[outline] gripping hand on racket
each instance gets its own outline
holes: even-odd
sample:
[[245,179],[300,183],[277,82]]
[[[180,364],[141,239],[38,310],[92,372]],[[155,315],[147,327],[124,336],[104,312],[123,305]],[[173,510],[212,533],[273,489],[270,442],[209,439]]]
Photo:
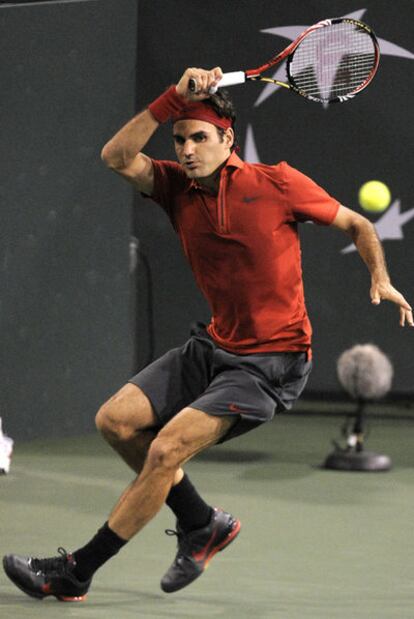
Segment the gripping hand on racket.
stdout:
[[[220,67],[216,67],[210,70],[207,70],[199,68],[188,68],[181,77],[176,87],[177,93],[191,101],[199,101],[208,98],[217,86],[219,82],[223,77],[223,73]],[[196,91],[191,90],[189,86],[192,81],[196,83]]]

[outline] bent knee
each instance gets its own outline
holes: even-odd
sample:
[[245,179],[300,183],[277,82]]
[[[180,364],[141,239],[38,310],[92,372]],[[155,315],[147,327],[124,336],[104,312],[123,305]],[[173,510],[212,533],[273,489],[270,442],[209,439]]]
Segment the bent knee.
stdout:
[[179,439],[165,438],[158,436],[153,441],[149,449],[147,459],[147,464],[152,468],[159,468],[171,470],[175,470],[180,467],[185,459],[182,447]]
[[128,441],[135,437],[143,430],[153,429],[157,424],[157,421],[151,405],[144,393],[135,386],[128,384],[101,406],[95,418],[96,427],[103,435],[107,440]]
[[96,415],[95,422],[97,429],[101,432],[105,439],[111,442],[124,442],[129,441],[136,437],[140,429],[132,420],[123,414],[121,414],[118,407],[110,400],[101,406]]
[[117,413],[117,407],[110,403],[110,401],[103,404],[98,411],[95,418],[95,423],[97,428],[107,440],[126,441],[132,439],[135,433],[135,431],[130,424],[126,423],[120,419]]

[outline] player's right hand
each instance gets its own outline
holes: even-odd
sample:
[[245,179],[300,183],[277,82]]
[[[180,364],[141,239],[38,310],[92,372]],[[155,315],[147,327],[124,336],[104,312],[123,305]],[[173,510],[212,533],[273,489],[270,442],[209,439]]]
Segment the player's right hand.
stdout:
[[[214,87],[221,80],[223,73],[220,67],[216,67],[210,70],[207,70],[199,68],[187,68],[176,86],[177,93],[191,101],[196,101],[205,99],[210,96],[210,88]],[[189,89],[189,83],[191,79],[195,80],[197,87],[194,92]]]

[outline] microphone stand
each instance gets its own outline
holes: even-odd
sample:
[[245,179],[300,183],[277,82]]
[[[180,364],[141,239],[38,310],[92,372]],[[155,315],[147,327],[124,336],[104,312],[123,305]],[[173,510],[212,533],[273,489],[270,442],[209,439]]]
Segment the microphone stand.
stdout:
[[364,433],[366,421],[366,409],[367,401],[360,397],[357,402],[354,424],[351,432],[346,434],[346,447],[342,448],[336,441],[333,441],[335,449],[327,457],[324,463],[323,467],[327,469],[350,471],[374,472],[387,471],[392,467],[391,459],[386,455],[379,454],[364,450]]

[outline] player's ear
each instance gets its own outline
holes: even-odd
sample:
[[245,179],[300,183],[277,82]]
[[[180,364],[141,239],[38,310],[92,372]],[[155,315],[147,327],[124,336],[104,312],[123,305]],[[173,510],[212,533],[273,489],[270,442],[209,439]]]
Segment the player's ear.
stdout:
[[230,127],[225,130],[224,137],[225,142],[229,149],[233,146],[235,138],[234,129]]

